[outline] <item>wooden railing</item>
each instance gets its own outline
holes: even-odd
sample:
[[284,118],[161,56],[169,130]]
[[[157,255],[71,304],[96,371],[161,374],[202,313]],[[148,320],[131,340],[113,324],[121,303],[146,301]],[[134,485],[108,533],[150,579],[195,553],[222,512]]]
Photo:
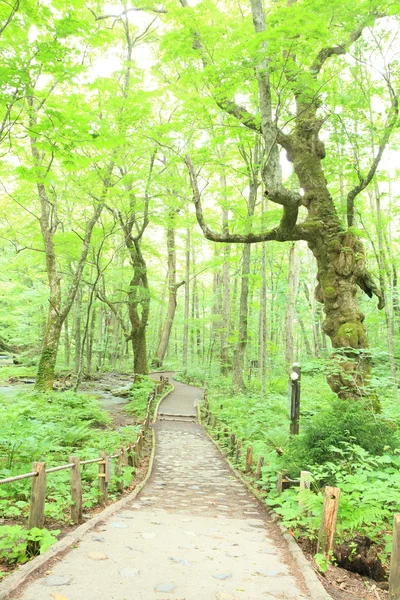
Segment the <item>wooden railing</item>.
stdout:
[[[322,512],[320,529],[318,537],[318,552],[322,553],[325,557],[329,557],[334,545],[334,539],[339,508],[340,488],[326,486],[324,492],[324,500]],[[222,441],[228,455],[236,465],[240,464],[243,451],[243,442],[237,438],[236,433],[230,433],[228,428],[221,426],[216,416],[211,414],[207,388],[204,392],[203,412],[205,423],[212,431],[217,440]],[[400,600],[400,514],[394,514],[393,539],[389,583],[389,600]],[[259,455],[255,464],[253,460],[253,446],[249,445],[246,449],[244,468],[245,473],[251,478],[251,483],[255,488],[259,487],[262,477],[262,468],[264,464],[264,457]],[[293,480],[288,477],[286,471],[279,471],[277,475],[277,488],[279,496],[288,486],[299,485],[301,490],[310,489],[310,483],[313,475],[307,471],[302,471],[299,479]],[[302,504],[303,497],[299,497],[299,505]]]
[[111,477],[112,460],[116,460],[114,473],[118,476],[117,489],[121,494],[124,489],[124,483],[121,476],[123,468],[127,466],[138,467],[140,464],[145,436],[149,428],[153,407],[153,402],[158,395],[162,394],[169,383],[169,379],[161,376],[160,383],[156,384],[153,391],[148,395],[145,417],[141,425],[135,442],[119,449],[112,455],[100,450],[98,458],[81,461],[78,456],[70,456],[67,464],[53,467],[46,469],[46,462],[33,462],[31,472],[10,477],[0,480],[0,485],[8,484],[25,479],[32,478],[32,484],[28,528],[43,528],[45,519],[46,480],[48,474],[69,469],[70,473],[71,519],[72,523],[79,525],[82,521],[82,495],[81,466],[98,463],[98,476],[99,498],[100,504],[105,504],[108,499],[108,487]]

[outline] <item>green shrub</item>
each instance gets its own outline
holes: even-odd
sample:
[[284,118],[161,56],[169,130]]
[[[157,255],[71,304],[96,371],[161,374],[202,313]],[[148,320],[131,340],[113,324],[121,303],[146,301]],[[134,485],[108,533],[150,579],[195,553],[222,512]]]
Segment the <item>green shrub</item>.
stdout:
[[24,563],[29,559],[27,552],[27,544],[31,541],[38,542],[41,555],[45,552],[49,547],[57,541],[57,535],[61,532],[57,530],[51,532],[46,529],[35,528],[28,530],[18,525],[4,526],[0,527],[0,559],[7,564]]
[[363,403],[359,402],[340,400],[334,400],[331,405],[303,424],[303,433],[289,442],[285,456],[285,467],[290,470],[310,467],[314,464],[321,464],[331,461],[337,460],[337,448],[341,448],[343,444],[350,443],[369,451],[372,455],[382,455],[386,447],[395,448],[399,440],[396,426],[391,422],[386,420],[367,409]]

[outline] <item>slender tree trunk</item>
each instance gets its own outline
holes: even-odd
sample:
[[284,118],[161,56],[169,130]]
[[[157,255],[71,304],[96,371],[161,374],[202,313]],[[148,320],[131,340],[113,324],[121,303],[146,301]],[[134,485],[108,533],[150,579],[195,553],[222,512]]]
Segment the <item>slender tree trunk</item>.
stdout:
[[377,220],[376,225],[379,251],[378,258],[380,287],[382,291],[385,306],[384,307],[388,350],[390,369],[396,395],[397,396],[398,380],[394,356],[394,334],[393,319],[390,310],[391,303],[388,300],[386,289],[390,289],[390,271],[387,264],[384,246],[384,235],[383,230],[384,226],[382,218],[381,205],[381,199],[379,189],[375,181],[374,195],[375,199]]
[[266,246],[265,242],[261,244],[261,277],[260,300],[259,323],[259,365],[261,381],[261,396],[265,398],[266,390],[267,376],[266,371],[267,327],[267,316],[266,312],[267,302],[266,259]]
[[184,309],[184,320],[183,339],[183,343],[182,364],[184,373],[186,373],[187,369],[188,352],[189,340],[189,322],[190,300],[190,254],[191,250],[190,245],[190,229],[188,228],[186,232],[185,264],[185,286]]
[[[231,368],[229,353],[229,342],[231,314],[230,289],[230,256],[231,248],[230,244],[225,244],[223,250],[222,286],[223,290],[222,295],[222,324],[220,336],[220,355],[221,373],[223,376],[227,376]],[[228,225],[228,211],[223,208],[223,226],[226,231]],[[226,181],[224,181],[224,186],[226,186]]]
[[79,287],[75,298],[74,319],[74,329],[75,351],[75,373],[79,372],[81,361],[82,344],[81,337],[81,322],[82,300],[82,291]]
[[66,368],[68,369],[70,365],[71,349],[71,344],[69,332],[69,326],[68,319],[67,317],[64,323],[64,330],[65,352],[65,360]]
[[[245,354],[248,338],[248,309],[249,281],[251,261],[251,244],[245,244],[243,248],[242,262],[241,285],[239,312],[238,339],[234,350],[232,376],[233,387],[240,390],[245,388],[243,376]],[[257,197],[258,183],[256,178],[250,168],[249,162],[247,162],[249,173],[249,192],[248,209],[247,214],[250,219],[253,216]],[[255,159],[258,155],[257,148],[255,151]]]
[[91,319],[90,326],[87,339],[86,354],[86,369],[89,377],[91,375],[92,371],[93,344],[94,340],[96,320],[96,308],[93,308],[91,315]]
[[235,346],[233,360],[232,381],[235,389],[244,389],[245,386],[243,378],[244,360],[247,343],[247,330],[248,308],[249,276],[250,272],[251,246],[247,244],[243,248],[240,300],[238,318],[238,339]]
[[304,322],[300,315],[298,313],[297,317],[300,327],[302,334],[305,349],[308,356],[312,356],[313,354],[312,348],[309,340],[308,337]]
[[55,376],[55,368],[59,344],[63,322],[53,307],[50,306],[48,316],[46,330],[43,342],[41,355],[38,367],[35,384],[35,389],[41,391],[52,390]]
[[176,253],[175,234],[174,223],[175,213],[170,213],[170,222],[167,231],[168,274],[168,304],[166,317],[162,329],[157,349],[152,364],[157,367],[162,366],[167,350],[176,310],[177,304],[177,294],[179,287],[184,283],[176,284]]
[[290,248],[289,255],[288,289],[286,299],[285,337],[285,358],[286,368],[289,374],[294,360],[294,325],[295,309],[299,275],[299,261],[297,256],[295,244],[293,243]]

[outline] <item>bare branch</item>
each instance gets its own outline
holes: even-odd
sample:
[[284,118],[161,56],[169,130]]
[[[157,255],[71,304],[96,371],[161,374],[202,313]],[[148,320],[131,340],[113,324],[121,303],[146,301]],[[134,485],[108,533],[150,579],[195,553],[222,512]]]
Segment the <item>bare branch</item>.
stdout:
[[380,18],[386,15],[375,13],[368,15],[363,23],[349,35],[346,41],[342,44],[321,49],[311,67],[311,72],[315,77],[319,74],[326,61],[333,56],[337,56],[346,54],[351,45],[360,38],[365,28],[371,25],[371,19],[374,21],[379,18]]
[[362,192],[369,184],[375,175],[385,149],[388,143],[392,133],[398,121],[399,111],[399,94],[395,94],[391,93],[392,99],[391,108],[389,112],[381,139],[379,144],[378,151],[372,163],[366,176],[359,178],[359,183],[351,189],[347,196],[347,219],[349,228],[354,225],[354,201],[358,194]]
[[131,12],[151,12],[159,14],[166,14],[169,12],[165,9],[162,9],[154,7],[146,7],[144,8],[129,8],[118,14],[96,15],[93,10],[89,9],[93,15],[96,21],[99,21],[109,19],[119,19]]
[[19,8],[20,2],[20,0],[16,0],[15,4],[12,8],[10,13],[8,17],[4,23],[0,28],[0,36],[1,36],[6,28],[10,23],[14,17],[16,12]]

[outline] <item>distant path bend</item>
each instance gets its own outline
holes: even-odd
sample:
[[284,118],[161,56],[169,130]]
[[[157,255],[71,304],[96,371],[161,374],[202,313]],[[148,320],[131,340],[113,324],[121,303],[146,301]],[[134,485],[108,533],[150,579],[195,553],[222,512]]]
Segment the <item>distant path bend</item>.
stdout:
[[[18,597],[24,600],[131,600],[295,600],[309,598],[304,579],[277,528],[260,505],[235,476],[198,423],[177,420],[156,422],[156,454],[152,476],[144,489],[130,504],[89,533],[46,574],[32,581]],[[160,413],[196,415],[195,403],[202,398],[202,390],[174,381],[175,390],[161,403]],[[173,373],[164,373],[171,378]]]

